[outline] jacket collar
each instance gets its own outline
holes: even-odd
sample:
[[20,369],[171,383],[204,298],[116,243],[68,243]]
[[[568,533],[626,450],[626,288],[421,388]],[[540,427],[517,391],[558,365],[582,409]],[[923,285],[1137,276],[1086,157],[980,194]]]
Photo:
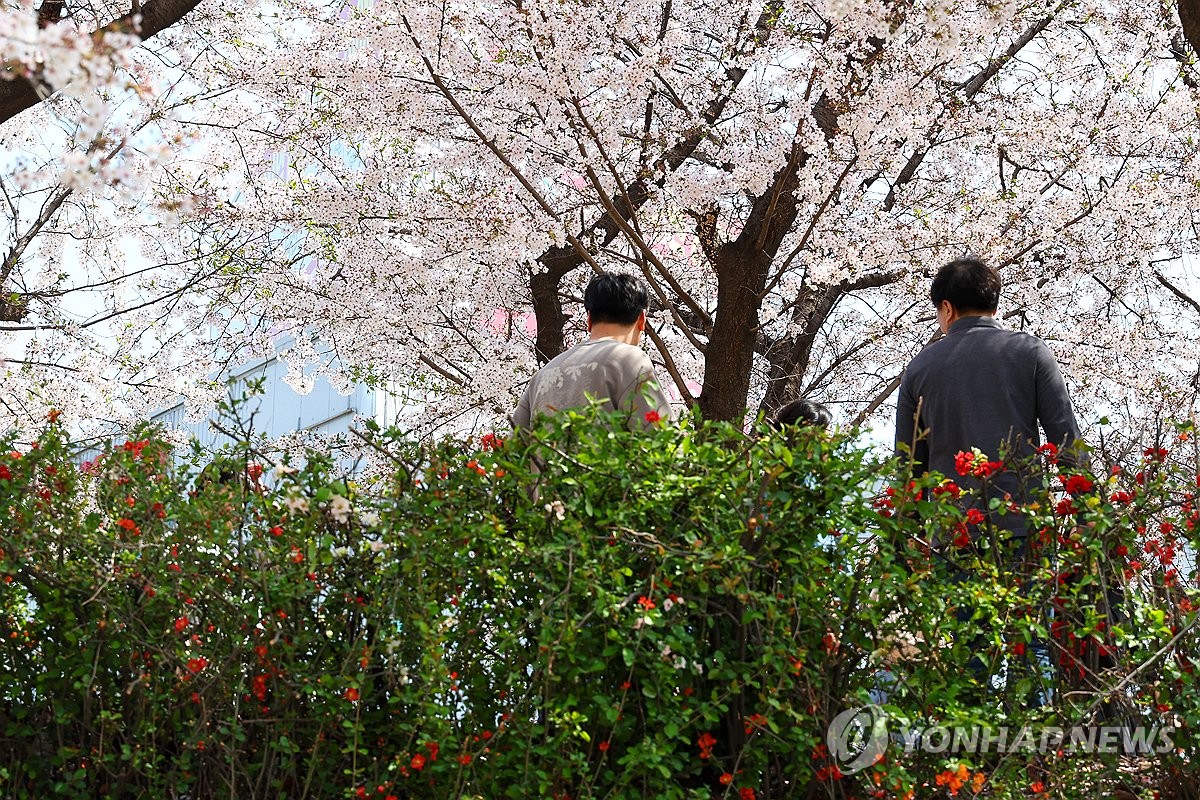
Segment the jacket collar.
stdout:
[[947,335],[952,335],[960,333],[964,333],[973,328],[985,328],[1002,329],[1002,327],[994,317],[990,316],[967,316],[957,320],[951,325]]

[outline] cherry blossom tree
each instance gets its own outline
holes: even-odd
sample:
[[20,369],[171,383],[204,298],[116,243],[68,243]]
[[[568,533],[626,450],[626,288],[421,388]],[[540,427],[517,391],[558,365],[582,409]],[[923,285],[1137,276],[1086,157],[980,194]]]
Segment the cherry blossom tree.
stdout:
[[[152,0],[124,5],[45,1],[0,4],[0,127],[6,156],[0,163],[0,195],[5,243],[0,252],[0,334],[6,389],[0,401],[4,427],[41,418],[48,406],[63,406],[74,419],[103,416],[122,400],[140,400],[126,410],[138,413],[178,391],[171,366],[188,362],[181,341],[190,340],[216,298],[228,303],[253,248],[272,247],[266,232],[211,231],[192,225],[177,229],[181,214],[217,201],[216,194],[175,159],[183,151],[202,158],[213,151],[200,140],[208,125],[192,109],[230,91],[234,78],[220,71],[221,53],[245,27],[219,9],[198,9],[198,0]],[[241,21],[262,19],[262,12],[247,5]]]
[[1157,397],[1180,395],[1180,365],[1195,359],[1178,335],[1192,326],[1180,260],[1193,241],[1196,96],[1191,53],[1180,48],[1180,22],[1168,8],[1121,3],[672,3],[374,3],[315,22],[275,74],[305,72],[305,80],[260,86],[265,104],[293,109],[284,147],[298,181],[277,195],[263,222],[303,209],[308,237],[326,246],[301,283],[273,295],[272,316],[336,342],[346,361],[431,378],[448,396],[445,409],[477,402],[502,413],[524,375],[580,336],[579,289],[595,270],[640,271],[655,289],[651,338],[665,378],[710,417],[737,418],[752,402],[767,411],[802,392],[844,404],[845,417],[860,420],[885,408],[902,366],[934,332],[926,294],[930,271],[957,254],[976,253],[1001,268],[1008,286],[1003,312],[1010,324],[1048,337],[1067,368],[1083,406],[1142,412]]
[[933,270],[952,257],[971,252],[1000,267],[1007,286],[1001,311],[1008,325],[1045,336],[1063,364],[1085,417],[1136,420],[1190,408],[1194,395],[1196,302],[1187,271],[1197,199],[1195,58],[1185,38],[1186,8],[1125,2],[762,2],[695,0],[326,3],[295,0],[238,23],[204,23],[219,33],[187,68],[188,112],[155,119],[161,137],[188,141],[153,173],[155,196],[177,202],[178,229],[149,228],[162,265],[202,251],[215,275],[188,283],[187,272],[163,267],[190,313],[173,318],[172,336],[203,326],[213,337],[165,348],[143,367],[159,377],[169,359],[210,368],[219,359],[271,352],[284,335],[296,370],[418,390],[422,424],[475,408],[493,420],[508,411],[531,371],[582,336],[581,287],[598,270],[637,271],[654,289],[650,343],[664,380],[707,416],[730,419],[806,394],[835,404],[847,422],[886,418],[902,367],[935,332],[926,290]]

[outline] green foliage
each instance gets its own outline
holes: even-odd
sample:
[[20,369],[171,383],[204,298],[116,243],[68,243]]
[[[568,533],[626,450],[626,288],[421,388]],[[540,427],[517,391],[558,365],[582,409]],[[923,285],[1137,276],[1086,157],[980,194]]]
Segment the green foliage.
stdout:
[[[396,466],[390,476],[364,485],[335,474],[331,460],[309,452],[301,469],[264,466],[233,450],[197,473],[148,432],[78,466],[59,426],[50,424],[32,450],[0,456],[0,795],[5,797],[376,798],[766,798],[972,794],[1014,798],[1042,788],[1064,797],[1089,797],[1118,778],[1118,755],[953,754],[892,743],[879,764],[843,777],[825,732],[840,712],[875,701],[884,704],[893,725],[1070,725],[1105,713],[1131,723],[1173,724],[1173,743],[1190,753],[1200,715],[1193,672],[1195,597],[1172,567],[1197,518],[1185,473],[1155,449],[1135,471],[1074,484],[1072,494],[1023,506],[1038,546],[1023,567],[986,523],[971,544],[956,544],[968,500],[936,476],[887,483],[898,467],[879,463],[848,437],[811,430],[749,437],[728,425],[666,426],[632,434],[618,421],[573,413],[522,437],[419,445],[372,426],[363,435]],[[1156,780],[1181,775],[1188,763],[1173,752],[1154,755]],[[1018,651],[1047,640],[1056,669],[1038,670]],[[1040,708],[1027,702],[1044,683],[1055,702]]]

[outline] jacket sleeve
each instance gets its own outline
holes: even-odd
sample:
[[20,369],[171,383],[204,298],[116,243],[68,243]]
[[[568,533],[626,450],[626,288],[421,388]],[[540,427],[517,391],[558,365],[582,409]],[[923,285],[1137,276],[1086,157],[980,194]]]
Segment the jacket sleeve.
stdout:
[[531,420],[531,412],[530,399],[532,380],[526,388],[517,406],[510,415],[510,421],[514,429],[529,428]]
[[1065,464],[1085,468],[1090,467],[1090,459],[1085,451],[1077,448],[1083,444],[1079,427],[1067,392],[1067,388],[1058,364],[1048,346],[1039,339],[1036,357],[1036,369],[1037,415],[1047,441],[1057,446],[1061,454],[1060,461]]
[[911,456],[914,468],[912,473],[919,475],[927,471],[929,467],[928,440],[923,435],[918,439],[918,434],[923,428],[918,416],[919,408],[919,398],[915,397],[906,373],[901,383],[897,405],[895,431],[896,454],[906,461]]

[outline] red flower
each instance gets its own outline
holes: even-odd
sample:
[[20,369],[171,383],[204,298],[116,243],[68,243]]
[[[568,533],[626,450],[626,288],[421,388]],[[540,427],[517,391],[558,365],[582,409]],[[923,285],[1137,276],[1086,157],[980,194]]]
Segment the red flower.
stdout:
[[410,767],[415,770],[422,770],[426,763],[426,760],[424,756],[419,754],[413,756],[410,762]]
[[1011,651],[1014,655],[1019,657],[1025,655],[1026,647],[1025,642],[1016,642],[1011,645]]
[[431,761],[436,761],[439,753],[440,747],[437,742],[426,742],[425,745],[429,752]]
[[956,529],[956,534],[953,540],[952,540],[955,547],[967,547],[971,542],[970,536],[967,527],[960,522]]
[[201,657],[190,659],[187,663],[187,667],[193,674],[198,673],[205,669],[209,663],[206,658]]
[[351,702],[357,702],[360,698],[360,693],[358,689],[353,687],[345,689],[344,695],[345,699]]
[[598,749],[602,752],[606,752],[610,749],[611,743],[607,740],[598,743]]
[[739,790],[739,800],[756,800],[756,793],[754,789],[750,787],[744,787]]
[[1058,447],[1052,442],[1048,442],[1037,448],[1037,452],[1047,456],[1048,460],[1053,463],[1057,460],[1058,454]]
[[977,508],[970,508],[966,514],[966,522],[970,525],[978,525],[984,522],[985,518],[985,514]]
[[964,451],[959,451],[955,457],[955,467],[958,474],[965,476],[970,473],[973,467],[976,456],[972,453]]
[[643,609],[648,610],[652,609],[656,607],[654,601],[644,596],[640,596],[637,602]]
[[652,410],[645,413],[644,416],[645,421],[650,424],[655,424],[661,422],[661,415],[656,411]]
[[1067,516],[1075,512],[1073,505],[1069,499],[1063,499],[1058,502],[1055,508],[1055,514],[1059,516]]
[[947,495],[953,499],[957,499],[961,494],[961,490],[956,483],[948,479],[932,490],[935,496]]
[[709,759],[712,755],[712,750],[718,740],[707,731],[698,738],[697,743],[700,749],[700,759]]
[[177,619],[174,624],[175,631],[179,633],[183,632],[189,625],[189,621],[188,617],[184,616]]
[[458,758],[458,762],[462,765],[467,765],[471,762],[472,758],[471,754],[463,753]]
[[1094,485],[1090,479],[1082,475],[1073,475],[1063,480],[1064,487],[1069,494],[1076,495],[1091,491]]
[[1044,784],[1040,781],[1036,781],[1030,784],[1030,790],[1033,794],[1037,794],[1044,793],[1046,790]]
[[258,674],[252,680],[252,692],[260,702],[264,702],[267,694],[267,682],[268,676],[265,674]]
[[720,776],[719,780],[722,785],[728,785],[732,783],[734,776],[730,773],[726,772]]
[[986,461],[977,465],[971,473],[978,478],[987,478],[996,473],[1003,470],[1003,461]]
[[744,731],[747,736],[756,728],[761,729],[766,728],[768,721],[764,715],[755,713],[746,718],[744,722]]
[[7,480],[11,480],[12,476],[10,471],[5,465],[0,465],[0,479]]
[[252,480],[256,481],[263,475],[263,468],[260,464],[254,463],[247,466],[247,474]]

